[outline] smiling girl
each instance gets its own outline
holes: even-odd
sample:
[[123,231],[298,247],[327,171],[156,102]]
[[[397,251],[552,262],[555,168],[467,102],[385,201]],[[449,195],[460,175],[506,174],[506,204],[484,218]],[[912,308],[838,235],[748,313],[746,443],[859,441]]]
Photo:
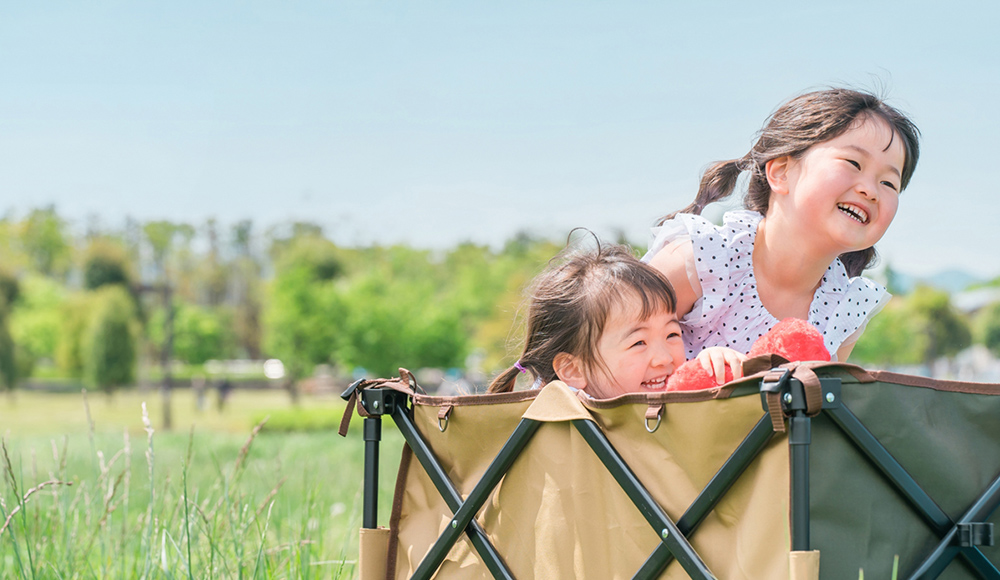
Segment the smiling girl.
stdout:
[[[803,94],[780,106],[767,121],[751,151],[739,159],[716,163],[705,170],[695,202],[683,210],[661,219],[645,261],[667,275],[675,291],[684,340],[689,356],[707,347],[722,346],[746,352],[756,339],[785,317],[805,319],[818,328],[835,360],[846,360],[870,318],[889,300],[885,288],[859,275],[875,258],[874,244],[884,235],[896,212],[899,195],[908,184],[919,157],[918,130],[908,118],[872,94],[848,89],[831,89]],[[742,173],[749,174],[743,210],[726,213],[723,226],[715,226],[699,215],[708,204],[731,196]]]
[[[558,259],[533,282],[527,321],[527,339],[519,361],[494,379],[489,388],[491,393],[512,391],[520,373],[531,373],[536,388],[558,379],[594,398],[607,399],[628,393],[664,391],[667,379],[685,360],[680,324],[675,313],[675,295],[665,277],[655,269],[639,261],[626,246],[600,244],[595,251],[571,251]],[[721,376],[728,362],[739,379],[742,375],[739,363],[746,356],[727,348],[712,348],[698,357],[704,367]]]

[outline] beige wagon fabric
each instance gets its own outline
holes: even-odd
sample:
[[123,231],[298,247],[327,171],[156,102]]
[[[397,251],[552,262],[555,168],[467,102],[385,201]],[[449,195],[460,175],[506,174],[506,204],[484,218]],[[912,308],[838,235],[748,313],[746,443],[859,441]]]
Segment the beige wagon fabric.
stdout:
[[[658,406],[663,399],[627,397],[620,404],[590,401],[555,381],[531,399],[490,405],[455,405],[449,414],[446,430],[439,431],[439,405],[430,397],[413,406],[415,423],[464,497],[470,492],[523,416],[545,421],[480,512],[478,520],[517,578],[567,578],[596,579],[631,578],[661,541],[569,421],[581,418],[594,421],[675,523],[764,413],[758,396],[665,404],[661,423],[654,433],[647,432],[648,401]],[[720,579],[789,578],[788,481],[788,454],[784,435],[777,435],[690,538],[695,550]],[[453,515],[419,464],[414,460],[398,484],[395,520],[399,520],[395,578],[409,578]],[[490,573],[464,536],[441,565],[437,578],[491,578]],[[671,563],[660,578],[677,579],[689,577],[677,562]]]

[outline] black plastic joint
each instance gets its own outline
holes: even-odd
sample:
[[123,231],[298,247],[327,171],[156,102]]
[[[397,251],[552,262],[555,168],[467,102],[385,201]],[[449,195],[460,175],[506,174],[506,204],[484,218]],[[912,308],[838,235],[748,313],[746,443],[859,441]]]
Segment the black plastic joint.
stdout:
[[367,417],[364,422],[363,435],[364,441],[381,441],[381,419],[379,418]]
[[794,416],[789,419],[789,445],[811,445],[811,419],[804,416]]
[[360,384],[365,380],[363,379],[359,379],[349,385],[349,387],[340,395],[343,400],[349,401],[351,397],[358,388]]
[[840,378],[820,378],[823,399],[822,404],[822,409],[836,409],[842,407],[841,397],[842,389],[842,382]]
[[973,522],[975,523],[961,523],[956,526],[956,536],[955,541],[958,546],[962,547],[985,546],[994,546],[993,523]]
[[377,388],[373,389],[365,389],[361,394],[363,406],[369,415],[373,415],[380,416],[384,414],[391,414],[393,411],[393,405],[395,401],[394,392],[390,389]]
[[762,393],[769,393],[780,392],[786,389],[791,374],[791,370],[776,368],[771,371],[784,370],[784,372],[778,380],[774,382],[770,382],[762,381],[760,389]]

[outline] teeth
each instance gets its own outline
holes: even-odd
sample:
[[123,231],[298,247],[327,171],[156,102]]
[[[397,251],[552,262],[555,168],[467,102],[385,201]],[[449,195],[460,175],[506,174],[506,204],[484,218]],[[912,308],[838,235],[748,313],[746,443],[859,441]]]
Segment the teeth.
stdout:
[[666,378],[664,377],[659,379],[648,381],[641,383],[642,387],[649,390],[659,390],[664,388],[666,384]]
[[849,204],[840,203],[836,206],[842,211],[852,218],[861,223],[864,224],[868,222],[868,215],[866,211],[859,207]]

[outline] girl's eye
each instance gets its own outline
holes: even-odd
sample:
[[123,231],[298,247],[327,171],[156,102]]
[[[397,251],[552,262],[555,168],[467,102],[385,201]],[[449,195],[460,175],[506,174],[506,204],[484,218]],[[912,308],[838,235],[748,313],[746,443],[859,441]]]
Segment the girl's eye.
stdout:
[[643,340],[640,340],[633,344],[632,347],[641,346],[643,346],[647,343]]
[[894,191],[898,191],[897,188],[894,183],[887,181],[883,181],[882,184],[890,188]]
[[667,339],[680,338],[682,334],[678,333],[675,332],[673,333],[668,334]]
[[859,163],[851,159],[845,159],[845,161],[846,161],[855,167],[855,168],[860,170],[861,168]]

